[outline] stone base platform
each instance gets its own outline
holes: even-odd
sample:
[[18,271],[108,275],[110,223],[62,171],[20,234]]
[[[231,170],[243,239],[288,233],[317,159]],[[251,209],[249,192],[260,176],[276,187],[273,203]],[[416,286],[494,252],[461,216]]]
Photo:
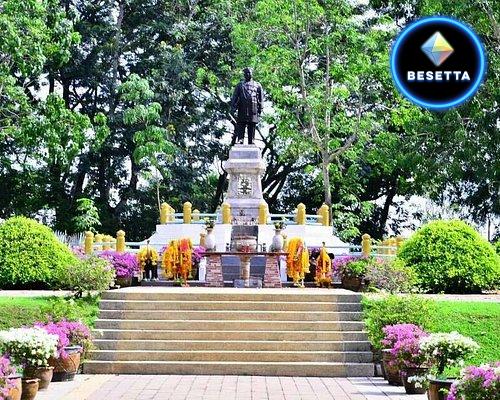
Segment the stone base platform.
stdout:
[[372,376],[374,371],[370,347],[362,320],[360,294],[341,289],[308,289],[286,288],[276,289],[177,287],[133,287],[104,292],[100,305],[100,317],[94,326],[101,336],[95,342],[98,349],[92,352],[91,359],[84,367],[85,373],[104,374],[165,374],[311,376]]

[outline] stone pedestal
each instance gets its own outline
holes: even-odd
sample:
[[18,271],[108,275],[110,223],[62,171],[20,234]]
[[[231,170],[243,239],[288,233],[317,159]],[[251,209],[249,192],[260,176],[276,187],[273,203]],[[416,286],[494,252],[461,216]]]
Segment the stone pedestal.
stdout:
[[266,168],[265,162],[261,159],[260,149],[255,145],[234,145],[229,152],[229,159],[224,162],[224,169],[228,172],[229,182],[228,191],[225,197],[225,202],[229,203],[231,207],[231,213],[233,217],[238,217],[243,214],[245,217],[257,219],[260,204],[265,203],[263,199],[261,180]]
[[266,264],[263,285],[263,287],[267,288],[271,287],[272,288],[281,288],[282,286],[280,277],[279,264],[279,255],[267,255],[266,258]]
[[216,254],[212,255],[209,255],[207,264],[206,269],[205,286],[214,287],[223,287],[224,285],[222,270],[221,256]]

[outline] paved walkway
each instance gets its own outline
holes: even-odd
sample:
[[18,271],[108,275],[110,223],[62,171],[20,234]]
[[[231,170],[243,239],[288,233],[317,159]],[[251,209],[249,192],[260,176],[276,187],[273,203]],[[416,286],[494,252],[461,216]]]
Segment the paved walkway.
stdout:
[[39,392],[36,400],[198,400],[332,400],[426,400],[426,395],[404,395],[404,388],[389,386],[382,378],[308,378],[286,377],[236,376],[139,375],[78,375],[74,382],[52,383],[48,390]]

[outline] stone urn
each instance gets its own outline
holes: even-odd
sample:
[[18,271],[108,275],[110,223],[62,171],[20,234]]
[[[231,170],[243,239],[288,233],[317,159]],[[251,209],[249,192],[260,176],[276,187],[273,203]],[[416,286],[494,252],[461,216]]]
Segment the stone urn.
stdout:
[[272,240],[271,250],[276,252],[280,252],[283,250],[284,246],[284,239],[281,233],[282,229],[275,229],[275,234]]
[[216,245],[215,236],[213,232],[213,228],[207,227],[207,234],[205,238],[205,247],[207,251],[215,251],[216,247]]
[[[234,248],[238,252],[243,253],[240,256],[240,260],[241,264],[240,269],[240,278],[244,280],[246,285],[248,285],[250,280],[250,267],[251,253],[256,252],[257,248],[257,236],[243,235],[241,236],[235,236],[232,242]],[[248,255],[244,254],[249,253]]]
[[72,381],[77,372],[80,365],[81,354],[83,349],[82,346],[68,346],[64,348],[67,354],[66,358],[61,357],[57,358],[53,357],[49,358],[49,365],[54,367],[53,382]]
[[401,379],[399,367],[394,363],[394,358],[391,353],[390,349],[382,349],[382,359],[386,378],[389,384],[395,386],[403,386],[403,383]]
[[8,378],[11,383],[13,387],[11,387],[8,393],[7,398],[7,399],[14,400],[19,400],[21,399],[22,387],[22,379],[21,375],[14,375],[8,377]]

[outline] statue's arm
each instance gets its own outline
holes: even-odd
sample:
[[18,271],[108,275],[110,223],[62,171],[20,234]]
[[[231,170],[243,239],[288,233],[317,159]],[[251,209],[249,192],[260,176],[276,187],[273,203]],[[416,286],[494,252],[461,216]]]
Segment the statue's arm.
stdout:
[[231,113],[235,113],[238,107],[239,99],[239,92],[240,84],[238,84],[235,88],[233,94],[231,98]]
[[259,83],[258,90],[258,113],[259,115],[262,113],[263,101],[264,101],[263,96],[263,90],[261,85]]

